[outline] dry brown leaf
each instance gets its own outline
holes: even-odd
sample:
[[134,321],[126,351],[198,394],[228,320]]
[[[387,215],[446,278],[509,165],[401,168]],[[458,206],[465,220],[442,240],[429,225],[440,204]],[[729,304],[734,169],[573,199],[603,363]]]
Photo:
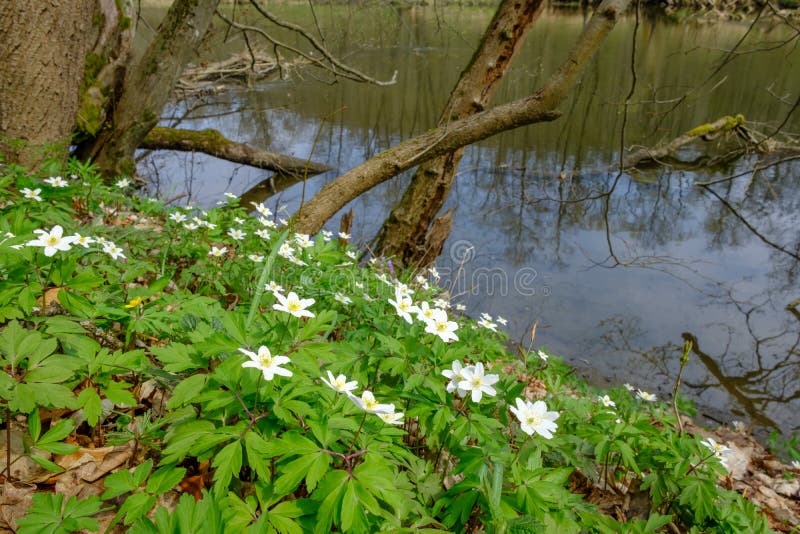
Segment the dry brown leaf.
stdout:
[[0,490],[0,530],[7,529],[14,533],[18,529],[17,520],[23,517],[32,504],[32,500],[36,487],[31,485],[17,484],[6,482]]

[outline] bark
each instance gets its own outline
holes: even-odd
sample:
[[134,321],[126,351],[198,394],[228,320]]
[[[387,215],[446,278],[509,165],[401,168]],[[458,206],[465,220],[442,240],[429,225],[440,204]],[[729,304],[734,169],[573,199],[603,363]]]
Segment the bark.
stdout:
[[154,38],[138,62],[127,70],[119,96],[113,110],[112,123],[109,128],[103,130],[95,140],[83,149],[81,156],[92,158],[106,176],[126,175],[130,176],[135,173],[134,153],[150,130],[156,125],[182,69],[193,55],[204,37],[220,0],[174,0],[158,29]]
[[[421,264],[431,260],[430,248],[441,250],[443,242],[441,229],[450,227],[443,221],[436,226],[436,234],[429,234],[428,230],[434,218],[442,207],[450,191],[457,167],[463,154],[463,148],[421,164],[415,173],[402,198],[392,211],[379,232],[374,249],[379,254],[395,257],[397,261],[405,265]],[[542,11],[544,0],[504,0],[498,8],[469,64],[462,73],[446,104],[438,123],[442,128],[452,121],[461,119],[483,110],[496,89],[531,27]]]
[[291,175],[300,177],[315,175],[330,170],[328,166],[302,159],[262,150],[247,144],[235,142],[226,138],[218,131],[210,129],[199,131],[158,127],[154,127],[146,136],[140,146],[141,148],[199,152],[230,161],[276,172],[285,175]]
[[136,14],[131,4],[114,0],[98,0],[99,11],[95,24],[97,36],[91,49],[86,55],[85,69],[81,86],[80,103],[75,126],[75,134],[78,145],[77,154],[82,150],[82,143],[97,136],[118,99],[125,73],[125,68],[130,58]]
[[297,232],[313,233],[319,230],[325,222],[350,201],[371,188],[410,168],[501,132],[521,126],[555,119],[560,115],[555,108],[565,98],[604,39],[629,4],[629,0],[604,0],[590,20],[565,61],[538,92],[532,95],[453,122],[420,135],[395,146],[347,172],[325,186],[292,218]]
[[25,0],[4,0],[0,6],[0,151],[8,161],[34,166],[45,157],[49,149],[56,149],[48,155],[64,158],[66,154],[78,107],[80,85],[84,69],[84,58],[89,45],[95,0],[51,0],[44,2]]

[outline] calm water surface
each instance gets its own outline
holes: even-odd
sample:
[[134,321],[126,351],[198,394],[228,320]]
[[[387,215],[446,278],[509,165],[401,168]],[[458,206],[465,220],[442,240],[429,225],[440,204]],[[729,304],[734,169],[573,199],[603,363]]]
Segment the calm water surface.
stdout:
[[[763,159],[758,172],[748,172],[760,159],[754,156],[711,168],[699,165],[731,147],[712,143],[688,146],[672,166],[618,176],[614,169],[622,146],[652,145],[724,115],[743,113],[755,128],[769,133],[786,118],[800,90],[800,55],[790,33],[775,23],[756,27],[733,55],[727,53],[748,29],[745,23],[698,25],[642,17],[635,43],[636,82],[627,108],[624,102],[632,87],[631,60],[635,19],[622,20],[592,63],[574,94],[561,107],[562,119],[503,134],[468,149],[446,208],[455,207],[453,232],[437,265],[444,274],[464,270],[448,281],[456,300],[465,303],[473,317],[484,311],[507,318],[511,340],[527,346],[532,324],[538,324],[534,346],[547,348],[589,371],[604,385],[632,384],[665,395],[672,389],[684,340],[693,339],[696,348],[685,373],[683,391],[696,400],[704,415],[719,421],[744,420],[763,432],[774,427],[788,434],[800,430],[800,315],[797,254],[800,243],[799,160],[773,164],[781,155]],[[215,127],[231,138],[304,158],[309,156],[343,171],[403,139],[430,128],[492,14],[490,9],[361,9],[324,6],[317,13],[326,40],[351,63],[378,78],[388,79],[397,70],[398,84],[383,88],[346,82],[327,84],[322,73],[296,72],[290,80],[181,102],[165,110],[164,123],[190,128]],[[188,190],[193,203],[212,206],[227,190],[241,195],[270,174],[197,155],[163,152],[144,156],[139,167],[162,197]],[[493,101],[504,102],[527,94],[554,71],[587,20],[581,12],[548,12],[540,20]],[[350,205],[355,212],[354,239],[368,242],[409,181],[405,176],[379,186]],[[301,183],[267,200],[293,213],[301,202]],[[338,173],[330,172],[307,181],[306,199]],[[242,42],[230,37],[227,44],[210,46],[209,57],[240,48]],[[304,10],[285,6],[283,16],[308,23]],[[713,186],[714,195],[695,183],[744,174]],[[800,132],[800,112],[785,124],[785,131]],[[338,229],[338,217],[327,226]]]

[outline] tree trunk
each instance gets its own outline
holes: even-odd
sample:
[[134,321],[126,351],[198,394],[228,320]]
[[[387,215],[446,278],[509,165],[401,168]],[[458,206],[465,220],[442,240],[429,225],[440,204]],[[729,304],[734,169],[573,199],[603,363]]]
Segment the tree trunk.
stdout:
[[340,176],[321,189],[293,218],[296,232],[314,233],[320,229],[325,222],[350,201],[375,186],[410,168],[501,132],[537,122],[553,120],[560,115],[555,109],[570,92],[582,72],[620,16],[628,6],[630,0],[604,0],[588,23],[565,61],[559,68],[535,94],[453,122],[420,135],[385,151]]
[[161,113],[184,66],[193,55],[204,37],[220,0],[174,0],[158,29],[156,35],[138,62],[127,70],[118,99],[114,106],[111,125],[81,151],[81,157],[93,159],[105,176],[127,175],[132,176],[135,172],[134,153],[150,130],[157,124]]
[[46,156],[66,157],[78,107],[80,86],[84,70],[84,59],[90,44],[92,18],[95,12],[95,0],[50,0],[46,2],[26,0],[3,0],[0,4],[0,151],[8,160],[33,167]]
[[[402,198],[394,208],[376,237],[377,242],[374,250],[383,255],[395,257],[397,261],[408,266],[431,260],[430,247],[440,248],[443,242],[440,229],[448,226],[443,224],[437,225],[436,243],[432,243],[428,231],[434,218],[442,207],[448,195],[464,150],[463,148],[421,164],[415,173]],[[484,35],[478,48],[450,95],[438,123],[438,127],[444,127],[451,121],[461,119],[483,110],[496,89],[531,27],[542,11],[544,0],[504,0],[498,8]]]

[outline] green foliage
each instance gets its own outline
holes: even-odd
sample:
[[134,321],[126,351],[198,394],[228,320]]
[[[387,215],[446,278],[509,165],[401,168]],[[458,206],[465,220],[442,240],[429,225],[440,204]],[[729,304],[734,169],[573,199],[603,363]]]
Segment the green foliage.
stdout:
[[[129,532],[372,532],[376,531],[599,532],[656,532],[669,522],[702,532],[767,531],[764,520],[749,502],[715,484],[725,470],[717,457],[695,437],[679,434],[673,412],[619,388],[607,392],[607,400],[577,380],[558,358],[532,351],[520,360],[506,352],[506,337],[491,322],[477,323],[446,309],[433,275],[401,273],[398,281],[382,259],[358,266],[356,251],[329,235],[301,236],[279,229],[263,205],[253,215],[235,199],[206,213],[127,195],[127,183],[104,187],[91,167],[72,162],[67,170],[76,177],[59,188],[10,165],[1,170],[0,231],[11,233],[0,241],[0,402],[11,415],[28,415],[26,454],[49,470],[62,470],[57,461],[40,457],[37,450],[63,456],[76,448],[64,441],[76,433],[99,444],[132,445],[134,463],[105,477],[103,496],[80,501],[39,493],[21,528],[59,532],[97,528],[92,517],[104,502]],[[653,505],[649,517],[619,523],[574,491],[576,478],[594,487],[644,493]],[[158,496],[188,485],[189,480],[203,480],[201,487],[181,495],[173,510],[158,505]],[[526,388],[535,379],[547,393],[543,403],[526,402]],[[39,409],[74,409],[74,416],[42,422]],[[62,248],[48,249],[40,239],[61,225]],[[141,393],[146,389],[162,394],[158,402]],[[403,307],[422,306],[406,317]]]
[[91,518],[101,510],[102,500],[95,495],[79,501],[76,497],[71,497],[64,502],[64,496],[59,494],[37,493],[33,497],[32,507],[24,517],[18,521],[19,528],[16,532],[23,534],[31,534],[45,532],[56,534],[75,532],[85,529],[89,531],[97,531],[99,526],[97,520]]

